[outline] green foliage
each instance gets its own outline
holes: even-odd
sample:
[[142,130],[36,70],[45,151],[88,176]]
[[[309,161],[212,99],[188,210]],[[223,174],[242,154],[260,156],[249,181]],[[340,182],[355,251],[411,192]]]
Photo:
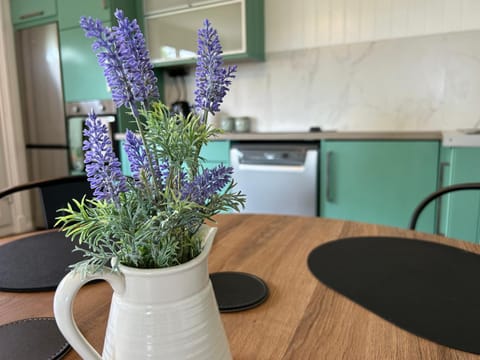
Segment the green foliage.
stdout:
[[151,178],[144,176],[140,184],[132,178],[127,179],[128,191],[121,194],[117,202],[93,199],[73,200],[63,211],[65,215],[58,217],[57,222],[70,238],[78,242],[77,251],[84,252],[85,260],[74,266],[83,272],[96,270],[110,263],[112,258],[118,259],[117,263],[138,268],[163,268],[185,263],[198,255],[202,249],[202,240],[195,234],[202,224],[216,214],[232,210],[237,211],[244,206],[245,196],[239,192],[234,192],[234,184],[233,180],[222,189],[212,195],[202,204],[183,198],[181,192],[182,177],[190,182],[203,172],[201,164],[200,149],[213,137],[222,131],[201,122],[198,116],[190,114],[186,119],[179,115],[170,115],[167,108],[161,103],[155,103],[150,111],[143,111],[141,114],[145,120],[142,124],[146,146],[154,162],[165,161],[169,164],[168,175],[162,187],[154,187]]

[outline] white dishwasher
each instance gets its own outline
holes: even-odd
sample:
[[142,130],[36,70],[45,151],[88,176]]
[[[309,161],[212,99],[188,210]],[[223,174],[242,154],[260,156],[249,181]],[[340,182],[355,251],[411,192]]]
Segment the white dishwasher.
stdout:
[[234,170],[234,178],[237,183],[237,188],[246,194],[247,199],[243,213],[263,213],[297,215],[316,216],[318,212],[318,154],[319,146],[318,142],[313,143],[307,142],[234,142],[231,147],[230,154],[231,165]]

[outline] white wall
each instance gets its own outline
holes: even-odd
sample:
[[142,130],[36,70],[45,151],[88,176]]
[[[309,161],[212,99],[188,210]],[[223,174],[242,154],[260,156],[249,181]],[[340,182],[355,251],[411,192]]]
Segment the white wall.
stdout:
[[[480,116],[480,30],[480,1],[461,0],[306,0],[295,2],[284,0],[266,0],[266,63],[240,63],[238,74],[222,107],[223,113],[234,116],[251,116],[254,120],[254,129],[258,131],[306,131],[312,126],[319,126],[326,130],[440,130],[474,126]],[[177,97],[173,82],[166,78],[166,101],[169,105]],[[194,69],[191,69],[187,81],[188,101],[193,102]]]
[[380,40],[469,30],[480,29],[480,1],[476,0],[301,0],[297,1],[285,0],[265,0],[266,24],[266,48],[268,52],[273,52],[317,47],[322,46],[375,41]]

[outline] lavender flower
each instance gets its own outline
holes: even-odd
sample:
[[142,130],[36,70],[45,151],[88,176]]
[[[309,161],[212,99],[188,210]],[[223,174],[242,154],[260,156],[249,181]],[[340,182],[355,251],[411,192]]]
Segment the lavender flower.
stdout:
[[150,100],[155,100],[159,98],[159,92],[156,84],[157,80],[153,71],[153,66],[150,61],[149,56],[144,37],[136,20],[131,21],[125,17],[122,10],[117,9],[114,16],[117,18],[118,26],[112,28],[116,36],[116,45],[118,49],[118,55],[124,67],[133,97],[136,101],[146,103]]
[[130,165],[131,172],[133,177],[136,181],[140,181],[142,169],[148,168],[148,162],[147,157],[143,143],[133,132],[127,129],[125,138],[124,149],[127,155]]
[[93,110],[85,122],[86,128],[83,133],[87,138],[83,143],[83,149],[85,152],[85,160],[87,176],[95,197],[99,200],[111,200],[117,203],[120,192],[127,192],[126,180],[121,171],[121,165],[112,148],[112,144],[108,134],[108,129],[96,116]]
[[88,17],[81,17],[80,24],[87,37],[96,39],[91,47],[97,54],[98,61],[104,70],[104,74],[112,93],[112,97],[115,103],[119,107],[123,105],[130,107],[137,117],[138,113],[135,102],[146,103],[150,100],[158,99],[159,95],[153,68],[149,60],[149,56],[144,39],[136,20],[131,21],[124,17],[123,11],[117,9],[115,13],[119,26],[110,28],[104,27],[101,21]]
[[232,167],[226,167],[222,164],[212,169],[205,169],[202,174],[197,176],[193,181],[185,184],[182,190],[182,199],[187,199],[203,206],[206,200],[219,191],[230,181],[233,171]]
[[223,68],[222,49],[217,32],[211,25],[208,19],[205,19],[202,29],[198,30],[198,44],[196,76],[195,105],[196,112],[205,111],[204,117],[206,117],[209,111],[212,115],[220,110],[220,105],[229,89],[229,87],[237,69],[236,65]]
[[168,164],[163,163],[159,165],[154,164],[154,174],[152,175],[149,170],[150,169],[147,156],[146,150],[141,138],[137,137],[133,132],[127,129],[124,147],[128,160],[129,160],[132,176],[138,184],[142,181],[142,172],[146,178],[156,182],[160,184],[162,181],[162,177],[165,177],[164,173],[166,167],[168,170]]

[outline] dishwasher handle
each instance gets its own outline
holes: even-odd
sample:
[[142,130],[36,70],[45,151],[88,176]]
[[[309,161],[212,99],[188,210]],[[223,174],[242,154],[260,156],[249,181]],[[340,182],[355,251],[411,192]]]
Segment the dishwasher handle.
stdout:
[[331,170],[332,164],[333,152],[329,150],[326,154],[326,165],[325,163],[326,171],[326,175],[325,173],[326,181],[326,198],[327,202],[334,202],[334,200],[332,188],[332,168]]

